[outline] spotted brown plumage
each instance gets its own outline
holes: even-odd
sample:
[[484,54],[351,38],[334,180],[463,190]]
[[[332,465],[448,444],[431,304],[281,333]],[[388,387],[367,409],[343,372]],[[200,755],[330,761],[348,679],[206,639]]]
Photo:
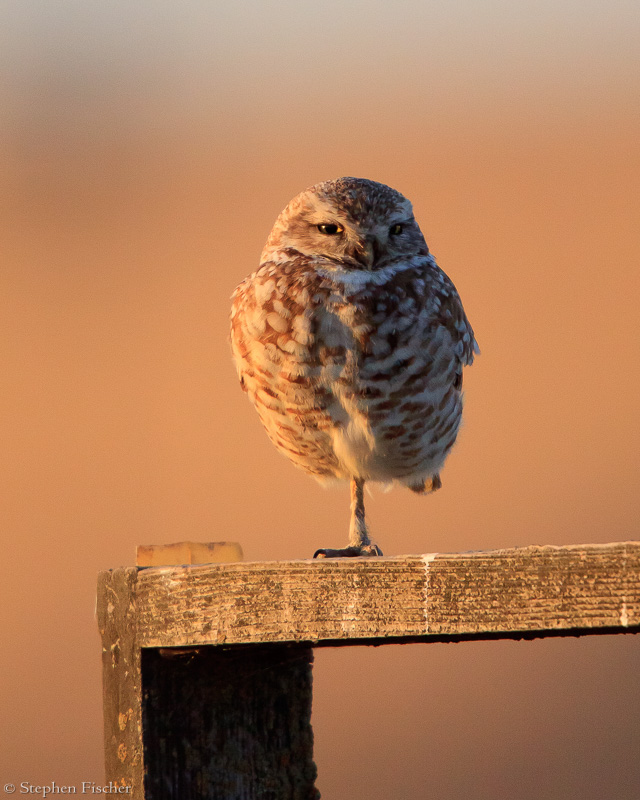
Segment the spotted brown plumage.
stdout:
[[364,521],[363,485],[367,481],[401,484],[416,492],[430,492],[440,487],[439,473],[455,441],[462,415],[462,366],[472,363],[477,344],[455,287],[430,254],[407,199],[391,188],[365,179],[343,178],[312,186],[293,199],[278,218],[264,248],[259,269],[242,282],[234,292],[231,319],[231,342],[241,383],[255,407],[270,439],[294,464],[321,481],[349,480],[352,488],[350,543],[346,549],[317,551],[322,555],[378,555],[381,550],[371,543]]

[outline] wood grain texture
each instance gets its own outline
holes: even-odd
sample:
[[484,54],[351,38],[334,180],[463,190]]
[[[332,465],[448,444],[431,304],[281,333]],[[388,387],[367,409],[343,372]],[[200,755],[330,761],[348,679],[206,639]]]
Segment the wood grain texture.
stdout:
[[538,546],[496,551],[370,559],[347,559],[184,566],[139,569],[136,591],[139,646],[158,647],[280,642],[307,642],[313,645],[381,644],[402,641],[565,635],[605,632],[637,632],[640,628],[640,541],[600,545]]
[[136,633],[136,587],[138,568],[123,568],[99,574],[96,611],[102,643],[104,731],[105,762],[107,779],[120,787],[128,787],[129,791],[121,796],[143,797],[143,765],[140,650]]

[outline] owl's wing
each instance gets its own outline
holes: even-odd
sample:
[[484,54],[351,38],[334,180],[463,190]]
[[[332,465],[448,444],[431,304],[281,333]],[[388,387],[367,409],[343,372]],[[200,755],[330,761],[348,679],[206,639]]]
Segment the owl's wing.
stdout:
[[439,301],[439,308],[435,315],[437,322],[445,327],[449,334],[454,345],[454,350],[462,366],[472,365],[475,355],[479,355],[480,351],[472,328],[466,315],[459,295],[453,283],[444,272],[440,271],[439,284],[435,291],[437,297]]
[[233,296],[231,320],[231,344],[241,385],[249,396],[271,441],[298,466],[318,478],[332,477],[335,473],[335,460],[326,431],[331,427],[330,394],[318,379],[321,368],[315,346],[311,320],[313,307],[308,289],[296,284],[295,276],[272,274],[268,263],[240,285]]
[[262,390],[284,407],[298,384],[302,383],[301,377],[309,378],[315,365],[309,291],[296,285],[295,277],[284,271],[278,272],[277,267],[268,262],[239,285],[232,296],[231,325],[231,345],[239,377],[244,390],[248,391],[253,401],[256,392]]

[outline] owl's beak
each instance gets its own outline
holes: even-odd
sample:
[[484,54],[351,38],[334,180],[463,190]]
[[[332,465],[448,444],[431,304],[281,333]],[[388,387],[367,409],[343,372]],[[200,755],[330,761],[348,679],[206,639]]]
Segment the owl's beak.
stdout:
[[354,252],[355,259],[366,269],[370,271],[374,269],[378,263],[386,253],[384,245],[374,236],[368,236],[359,242]]

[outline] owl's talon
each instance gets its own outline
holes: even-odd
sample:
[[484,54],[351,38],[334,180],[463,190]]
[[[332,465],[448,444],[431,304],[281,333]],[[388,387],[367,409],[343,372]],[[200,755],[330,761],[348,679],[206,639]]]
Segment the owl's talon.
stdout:
[[317,550],[314,554],[313,558],[328,558],[351,557],[379,557],[383,555],[381,550],[375,543],[361,546],[351,546],[346,548],[338,549],[324,548]]

